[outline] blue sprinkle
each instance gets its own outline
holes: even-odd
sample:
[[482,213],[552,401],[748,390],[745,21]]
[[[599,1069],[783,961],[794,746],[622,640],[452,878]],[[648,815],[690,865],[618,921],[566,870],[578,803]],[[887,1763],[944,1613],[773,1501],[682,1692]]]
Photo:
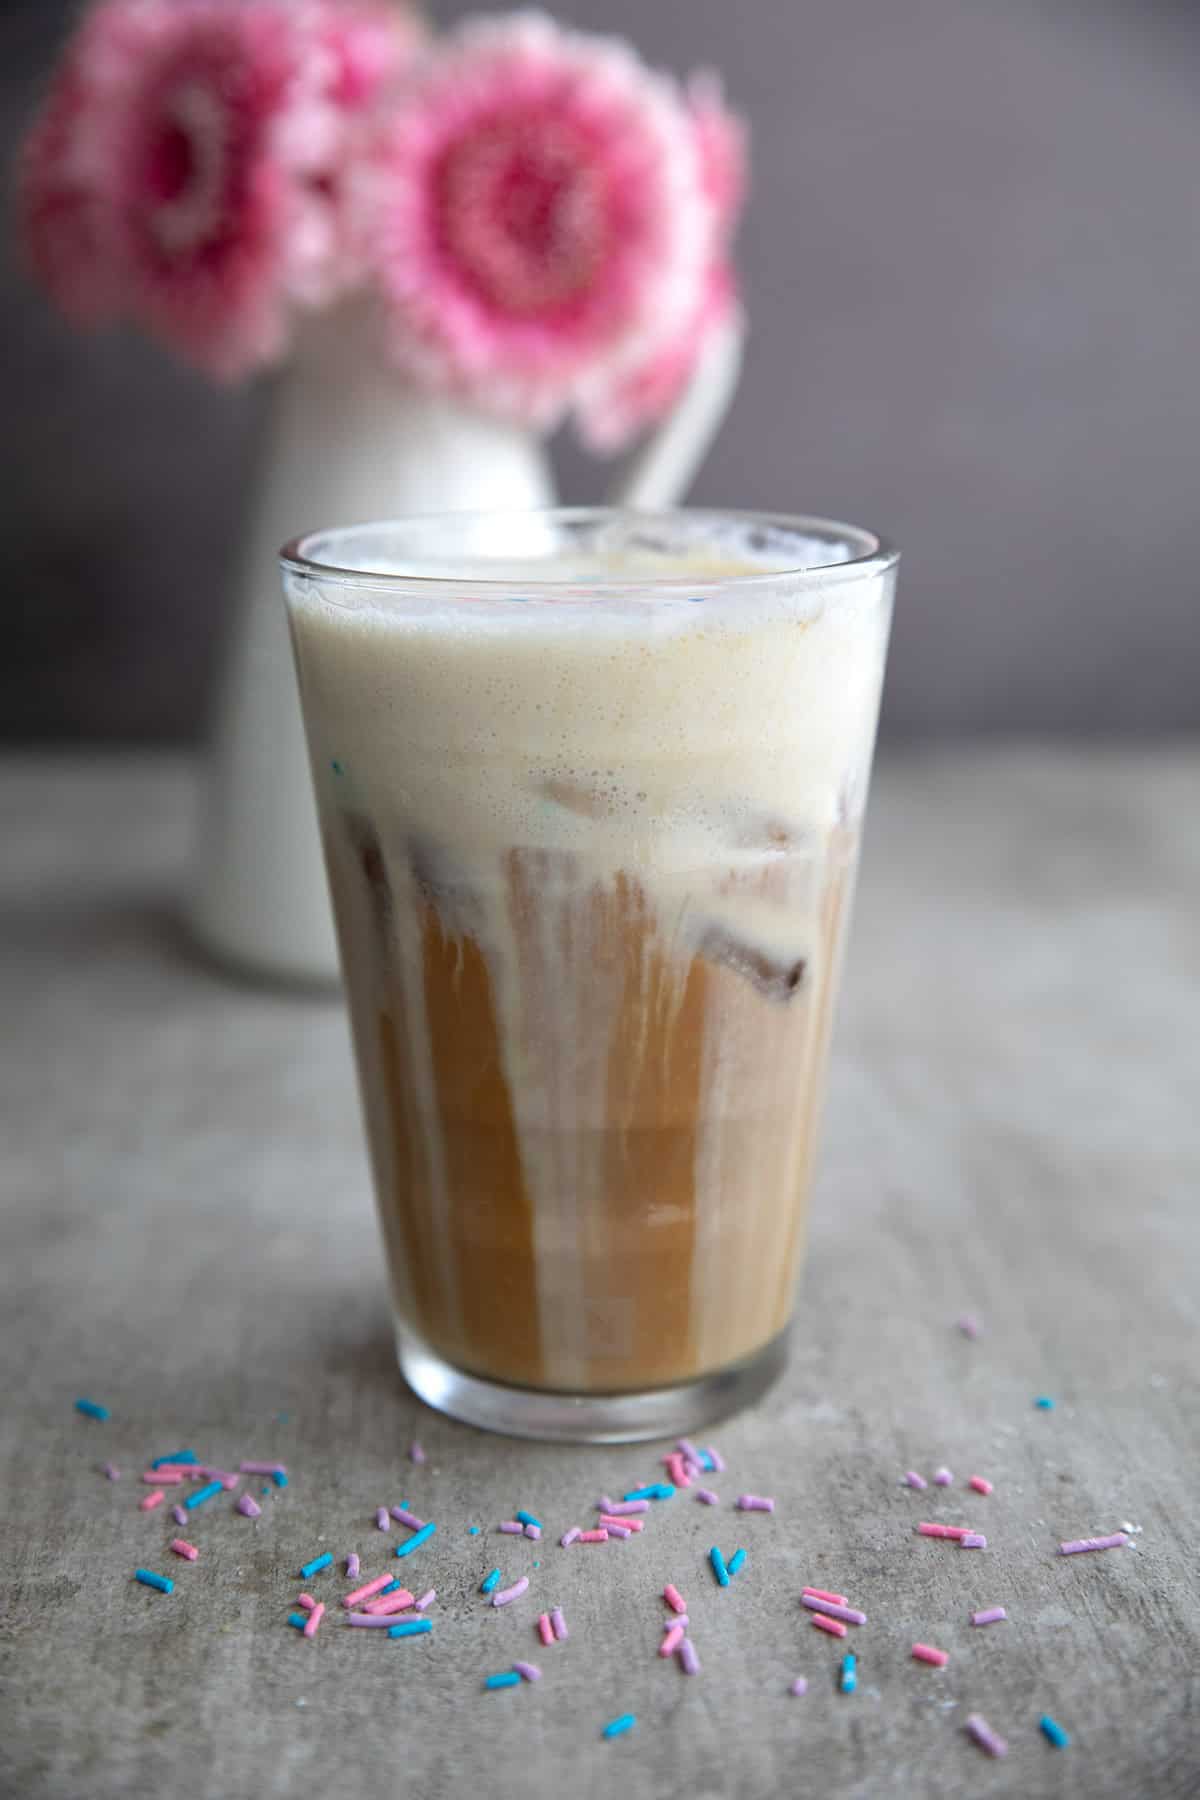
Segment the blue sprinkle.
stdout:
[[711,1472],[715,1471],[715,1464],[712,1458],[711,1453],[706,1450],[701,1452],[701,1469],[707,1472]]
[[299,1573],[301,1578],[306,1580],[332,1564],[333,1558],[331,1553],[326,1552],[313,1559],[302,1567]]
[[700,604],[704,603],[704,596],[695,596],[693,597],[689,597],[689,603],[696,604]]
[[852,1653],[847,1653],[843,1658],[841,1667],[840,1688],[843,1693],[853,1693],[857,1687],[856,1656]]
[[672,1484],[656,1483],[624,1493],[623,1498],[625,1502],[643,1499],[664,1499],[672,1497],[676,1491]]
[[636,1715],[627,1713],[612,1720],[602,1728],[602,1736],[606,1739],[612,1739],[623,1735],[633,1728],[637,1722]]
[[1039,1727],[1050,1743],[1057,1748],[1069,1748],[1071,1740],[1067,1732],[1052,1718],[1048,1715],[1043,1715],[1039,1720]]
[[266,1495],[271,1491],[269,1485],[263,1485],[260,1490],[261,1494]]
[[186,1497],[183,1503],[187,1510],[192,1510],[223,1491],[221,1481],[214,1481],[207,1484]]
[[532,1564],[533,1568],[540,1568],[540,1562],[536,1560]]
[[526,1510],[520,1509],[515,1514],[516,1519],[524,1524],[535,1526],[541,1530],[541,1521]]
[[196,1453],[190,1449],[183,1449],[171,1454],[154,1459],[150,1466],[152,1470],[165,1465],[182,1464],[195,1464],[197,1460]]
[[288,1412],[284,1411],[276,1414],[276,1422],[283,1424],[288,1422],[289,1418]]
[[502,1578],[500,1568],[494,1568],[484,1579],[481,1584],[480,1591],[486,1594],[491,1594],[499,1585]]
[[1035,1408],[1042,1410],[1053,1410],[1055,1403],[1052,1397],[1042,1395],[1035,1398],[1034,1402]]
[[433,1622],[427,1618],[401,1621],[389,1628],[387,1634],[389,1638],[396,1639],[404,1638],[431,1632],[433,1628]]
[[394,1554],[398,1557],[404,1557],[427,1541],[436,1532],[436,1524],[432,1521],[426,1524],[409,1538],[396,1546]]
[[340,776],[344,773],[343,766],[338,759],[334,758],[331,762],[330,766],[335,775]]
[[517,1671],[509,1670],[490,1675],[485,1678],[484,1685],[485,1689],[492,1690],[509,1688],[519,1686],[521,1678]]
[[726,1588],[729,1584],[730,1576],[721,1551],[717,1546],[713,1546],[709,1553],[710,1562],[719,1585]]
[[527,602],[529,598],[528,596],[511,595],[507,597],[511,602],[522,603]]
[[480,1528],[476,1526],[468,1527],[470,1535],[480,1535]]
[[744,1548],[739,1548],[729,1560],[727,1567],[730,1576],[736,1576],[744,1565],[747,1559],[747,1553]]
[[135,1572],[135,1577],[138,1582],[148,1586],[168,1595],[173,1592],[174,1583],[171,1579],[151,1571],[139,1568]]
[[277,1469],[273,1471],[272,1478],[278,1488],[285,1488],[288,1484],[288,1478],[286,1472],[282,1469]]
[[291,1613],[288,1618],[288,1623],[302,1632],[307,1624],[307,1615],[302,1613]]
[[399,1579],[393,1579],[390,1583],[379,1591],[380,1597],[394,1591],[397,1591],[402,1585]]
[[87,1398],[79,1398],[74,1402],[75,1410],[98,1421],[105,1421],[109,1419],[110,1415],[109,1409],[101,1404]]

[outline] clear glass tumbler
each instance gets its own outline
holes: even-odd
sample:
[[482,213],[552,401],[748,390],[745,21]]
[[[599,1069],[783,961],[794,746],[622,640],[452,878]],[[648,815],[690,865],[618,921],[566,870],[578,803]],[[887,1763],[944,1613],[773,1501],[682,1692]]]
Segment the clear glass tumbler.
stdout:
[[688,1430],[757,1396],[783,1367],[886,650],[897,555],[869,532],[820,520],[705,511],[640,514],[601,510],[431,517],[317,532],[285,549],[285,584],[405,1378],[426,1402],[472,1424],[534,1437],[616,1442]]

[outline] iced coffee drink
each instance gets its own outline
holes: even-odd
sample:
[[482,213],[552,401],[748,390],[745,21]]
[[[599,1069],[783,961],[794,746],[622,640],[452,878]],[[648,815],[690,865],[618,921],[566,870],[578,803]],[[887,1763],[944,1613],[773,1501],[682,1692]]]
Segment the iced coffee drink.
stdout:
[[601,512],[420,521],[316,534],[285,557],[290,613],[403,1366],[424,1397],[476,1422],[539,1434],[614,1437],[681,1428],[754,1392],[777,1369],[791,1310],[884,664],[895,557],[867,534],[814,522],[686,512],[652,518]]

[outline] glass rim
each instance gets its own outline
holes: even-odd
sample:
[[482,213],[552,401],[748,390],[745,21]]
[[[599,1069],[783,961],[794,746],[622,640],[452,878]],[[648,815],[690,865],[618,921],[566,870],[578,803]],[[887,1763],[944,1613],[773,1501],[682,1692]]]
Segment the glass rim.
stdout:
[[694,570],[673,575],[665,571],[625,576],[581,576],[564,571],[539,575],[521,574],[520,585],[525,592],[550,597],[565,588],[586,588],[607,596],[643,596],[647,588],[666,593],[690,591],[699,586],[724,592],[756,591],[784,580],[870,579],[896,567],[901,553],[887,538],[863,528],[820,516],[751,509],[686,506],[649,510],[599,505],[417,513],[307,531],[287,541],[278,557],[287,574],[311,580],[396,593],[475,590],[498,597],[513,592],[513,576],[476,573],[489,560],[477,552],[464,554],[462,575],[362,568],[354,562],[328,559],[339,541],[367,538],[411,526],[441,525],[466,530],[492,520],[524,518],[566,524],[625,520],[646,525],[665,524],[682,519],[702,524],[759,526],[851,550],[855,554],[707,577]]

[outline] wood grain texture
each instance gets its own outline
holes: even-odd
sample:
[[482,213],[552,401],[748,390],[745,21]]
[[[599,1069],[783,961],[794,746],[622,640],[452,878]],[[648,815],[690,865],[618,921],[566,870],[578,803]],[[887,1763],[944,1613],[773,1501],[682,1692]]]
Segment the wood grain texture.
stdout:
[[[792,1368],[766,1405],[713,1431],[729,1465],[720,1513],[681,1495],[657,1508],[640,1540],[562,1553],[556,1539],[599,1495],[654,1476],[659,1447],[562,1451],[491,1439],[424,1414],[396,1379],[345,1024],[329,1001],[235,985],[189,955],[169,920],[185,867],[195,788],[183,763],[10,761],[0,775],[0,990],[4,993],[0,1357],[8,1382],[0,1429],[0,1793],[38,1800],[187,1793],[216,1799],[352,1791],[358,1796],[724,1795],[1185,1797],[1200,1792],[1200,1619],[1196,1545],[1200,1110],[1200,753],[1068,753],[1032,750],[884,762],[873,806]],[[360,1551],[365,1578],[386,1566],[373,1509],[406,1500],[440,1530],[407,1569],[438,1588],[433,1635],[406,1643],[326,1625],[311,1644],[285,1625],[300,1564],[322,1549]],[[219,1465],[278,1455],[293,1477],[250,1523],[222,1496],[191,1517],[196,1565],[169,1557],[170,1515],[137,1511],[145,1462],[186,1443]],[[839,1645],[811,1629],[796,1600],[803,1582],[845,1591],[870,1617],[858,1635],[859,1693],[834,1691]],[[666,1579],[686,1595],[703,1673],[688,1681],[654,1655]],[[1059,1539],[1115,1530],[1123,1519],[1142,1525],[1136,1551],[1059,1559]],[[925,1516],[979,1523],[990,1548],[974,1554],[912,1535]],[[496,1614],[476,1591],[491,1564],[533,1579],[529,1598]],[[526,1655],[546,1671],[538,1687],[483,1695],[481,1677]],[[747,1569],[722,1593],[704,1568],[710,1543],[748,1547]],[[976,1709],[1011,1743],[1006,1763],[989,1763],[961,1730]],[[918,1495],[896,1485],[903,1470],[948,1463],[959,1485]],[[552,1603],[566,1607],[570,1642],[541,1650],[532,1623]],[[547,1525],[540,1545],[493,1535],[521,1504]],[[776,1495],[773,1518],[728,1510],[744,1489]],[[1035,1728],[1045,1710],[1072,1732],[1072,1748],[1053,1752]],[[599,1725],[628,1708],[640,1725],[620,1743],[600,1742]],[[169,1599],[132,1583],[139,1563],[176,1577]],[[951,1653],[943,1672],[910,1661],[915,1638]],[[72,1412],[79,1392],[112,1406],[105,1426]],[[970,1610],[1003,1603],[1009,1623],[973,1631]],[[986,1325],[974,1344],[952,1326],[969,1309]],[[415,1430],[430,1454],[422,1470],[403,1458]],[[988,1499],[963,1490],[976,1470],[996,1483]],[[344,1590],[328,1572],[311,1585],[328,1602]]]

